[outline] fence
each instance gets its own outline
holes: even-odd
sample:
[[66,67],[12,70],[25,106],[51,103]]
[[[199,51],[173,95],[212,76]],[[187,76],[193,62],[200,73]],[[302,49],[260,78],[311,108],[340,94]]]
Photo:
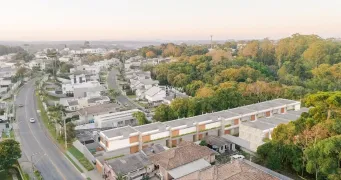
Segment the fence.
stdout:
[[92,154],[87,148],[86,146],[85,146],[81,143],[79,142],[81,141],[77,140],[73,142],[73,146],[77,149],[91,162],[95,162],[95,158]]

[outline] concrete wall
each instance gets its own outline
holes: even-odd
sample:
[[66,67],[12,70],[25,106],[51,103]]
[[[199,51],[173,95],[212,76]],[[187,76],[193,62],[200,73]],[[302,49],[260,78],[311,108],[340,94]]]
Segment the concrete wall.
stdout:
[[188,134],[186,133],[196,132],[196,127],[195,126],[193,127],[182,129],[179,130],[179,135]]
[[86,147],[87,146],[85,146],[77,140],[73,142],[73,146],[77,149],[82,153],[83,153],[86,158],[91,162],[95,162],[95,158],[92,154]]
[[112,151],[118,149],[128,147],[130,147],[129,137],[128,139],[114,140],[109,140],[109,144],[108,151]]
[[165,131],[167,132],[164,132],[153,134],[150,135],[150,139],[153,140],[166,137],[169,137],[169,131]]

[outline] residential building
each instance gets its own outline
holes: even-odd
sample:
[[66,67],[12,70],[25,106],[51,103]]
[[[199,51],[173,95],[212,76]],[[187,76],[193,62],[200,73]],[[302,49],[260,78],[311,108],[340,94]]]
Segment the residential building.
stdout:
[[153,103],[162,102],[166,96],[166,91],[163,89],[157,86],[154,86],[150,88],[145,92],[145,99],[147,99],[149,103]]
[[106,180],[116,180],[119,174],[120,175],[121,175],[127,179],[132,180],[140,180],[144,175],[148,175],[153,172],[154,168],[154,166],[148,158],[147,156],[142,153],[138,152],[138,153],[131,154],[126,156],[110,160],[105,161],[104,163],[103,170],[104,176]]
[[125,111],[110,113],[98,115],[93,116],[95,125],[98,128],[112,127],[113,128],[126,126],[130,125],[133,126],[137,125],[137,122],[133,115],[136,112],[141,112],[141,111],[137,109],[134,109]]
[[96,97],[86,97],[77,99],[73,99],[67,100],[65,104],[64,103],[64,108],[65,106],[67,110],[72,111],[76,111],[82,108],[98,105],[102,104],[106,104],[110,103],[110,98],[106,96],[98,96]]
[[304,112],[308,112],[309,108],[301,108],[300,110],[296,111],[287,111],[287,113],[283,114],[278,114],[277,112],[270,117],[258,117],[256,121],[241,123],[239,127],[239,138],[243,139],[249,142],[250,142],[250,150],[253,151],[257,151],[258,146],[264,144],[264,140],[267,139],[272,139],[271,135],[274,128],[278,126],[280,124],[286,124],[299,118],[302,113]]
[[166,151],[150,156],[150,160],[157,168],[157,174],[160,178],[164,180],[177,179],[181,177],[192,173],[211,166],[211,163],[215,163],[215,152],[207,147],[194,144],[194,143],[184,141],[179,144],[179,147],[172,148]]
[[100,71],[100,67],[87,65],[81,65],[74,68],[72,68],[70,69],[70,73],[72,73],[72,74],[77,71],[88,71],[90,73],[94,74],[98,74]]
[[[300,114],[304,111],[304,107],[300,111],[300,102],[286,99],[276,99],[263,102],[222,111],[186,118],[182,118],[165,122],[160,122],[139,126],[133,127],[134,131],[138,137],[137,150],[140,150],[154,144],[166,145],[168,147],[176,147],[182,140],[194,142],[202,140],[207,136],[219,136],[223,137],[228,136],[239,139],[247,144],[250,141],[238,137],[240,125],[244,123],[255,122],[263,117],[267,117],[270,122],[272,116],[283,115],[294,113],[297,114],[296,120]],[[235,142],[233,138],[230,142],[237,144],[239,142]],[[118,128],[113,131],[120,131]],[[103,137],[107,139],[111,137]],[[243,138],[243,131],[241,135]]]
[[100,138],[100,142],[99,143],[104,150],[108,152],[113,151],[115,151],[117,156],[131,154],[135,153],[139,151],[139,132],[133,128],[129,126],[125,126],[125,127],[111,129],[109,130],[101,131],[99,134]]
[[113,113],[117,112],[120,106],[118,104],[110,103],[106,103],[108,104],[103,104],[82,108],[77,111],[79,115],[79,120],[84,123],[94,123],[94,116]]
[[157,85],[158,85],[159,81],[150,79],[142,79],[140,80],[132,80],[130,81],[131,85],[130,86],[133,91],[139,89],[145,89],[145,90],[149,89],[154,86]]
[[207,136],[202,140],[206,143],[208,147],[220,153],[225,153],[226,151],[231,152],[236,150],[235,148],[235,144],[231,142],[224,138],[217,136],[209,136],[211,135]]
[[72,59],[70,57],[62,56],[64,57],[60,57],[59,60],[61,62],[68,62]]
[[178,180],[281,180],[288,180],[291,178],[286,177],[271,170],[260,166],[249,161],[245,160],[233,160],[232,162],[224,164],[211,166],[194,172],[178,178]]
[[157,123],[145,124],[147,125],[137,126],[133,128],[139,132],[140,140],[139,147],[139,151],[140,150],[147,147],[152,146],[155,144],[160,144],[164,146],[166,146],[168,142],[169,138],[169,131],[168,127],[164,124],[160,122],[155,122]]
[[101,92],[105,91],[104,90],[104,87],[100,85],[101,84],[97,81],[90,81],[79,84],[62,84],[62,93],[67,95],[72,96],[76,98],[86,97],[97,96],[101,96]]

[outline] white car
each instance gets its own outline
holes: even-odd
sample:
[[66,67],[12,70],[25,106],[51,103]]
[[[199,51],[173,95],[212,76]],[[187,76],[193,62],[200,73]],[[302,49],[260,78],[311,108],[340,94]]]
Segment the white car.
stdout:
[[235,155],[231,156],[231,159],[242,159],[246,158],[242,155]]
[[35,121],[35,119],[34,118],[30,118],[29,122],[30,121],[32,123],[36,122]]

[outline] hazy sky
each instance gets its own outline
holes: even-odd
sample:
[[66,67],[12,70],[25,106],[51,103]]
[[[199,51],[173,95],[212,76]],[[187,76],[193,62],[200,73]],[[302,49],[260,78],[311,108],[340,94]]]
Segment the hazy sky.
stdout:
[[288,36],[294,33],[310,34],[314,33],[324,37],[341,37],[341,0],[78,0],[0,0],[0,40],[105,40],[199,40],[208,39],[211,33],[215,39],[225,40],[230,39],[245,39],[269,37],[273,39]]

